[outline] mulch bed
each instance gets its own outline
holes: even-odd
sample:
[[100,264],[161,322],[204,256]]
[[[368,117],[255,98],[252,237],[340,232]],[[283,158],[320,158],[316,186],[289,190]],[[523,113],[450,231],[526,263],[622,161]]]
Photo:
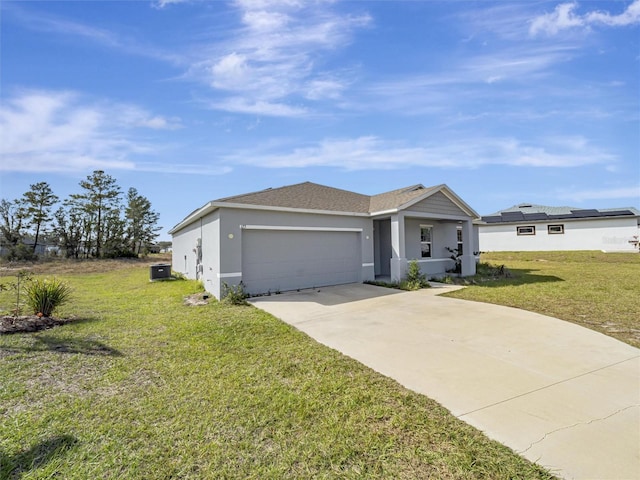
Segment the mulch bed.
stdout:
[[60,319],[52,317],[39,317],[35,315],[31,315],[29,316],[6,316],[0,317],[0,334],[6,334],[24,332],[33,332],[45,329],[47,329],[70,322],[71,320]]

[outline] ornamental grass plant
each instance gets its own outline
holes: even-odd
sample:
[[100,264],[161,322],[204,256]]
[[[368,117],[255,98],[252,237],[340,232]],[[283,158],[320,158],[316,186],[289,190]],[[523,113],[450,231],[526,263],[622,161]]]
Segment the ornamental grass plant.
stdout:
[[71,288],[64,282],[57,279],[42,279],[36,278],[28,283],[25,289],[27,296],[27,306],[32,310],[33,314],[49,317],[59,307],[67,303],[71,295]]

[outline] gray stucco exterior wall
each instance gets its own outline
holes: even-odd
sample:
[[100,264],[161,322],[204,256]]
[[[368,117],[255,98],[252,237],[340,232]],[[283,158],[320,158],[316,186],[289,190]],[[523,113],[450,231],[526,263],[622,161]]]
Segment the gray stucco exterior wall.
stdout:
[[[173,239],[173,256],[174,270],[184,274],[187,278],[201,280],[206,290],[221,299],[223,281],[229,285],[237,285],[242,281],[243,237],[245,229],[258,227],[262,228],[287,229],[310,232],[337,229],[354,229],[360,232],[360,263],[361,273],[358,281],[374,280],[373,220],[365,216],[318,214],[232,208],[220,208],[175,233]],[[202,262],[201,271],[196,271],[196,246],[198,237],[202,239]]]

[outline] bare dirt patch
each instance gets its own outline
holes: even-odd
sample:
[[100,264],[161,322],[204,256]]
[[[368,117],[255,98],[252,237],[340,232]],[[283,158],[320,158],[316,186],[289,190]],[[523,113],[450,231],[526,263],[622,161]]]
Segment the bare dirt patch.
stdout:
[[73,320],[65,319],[60,319],[52,317],[39,317],[35,315],[31,315],[29,316],[4,316],[0,317],[0,334],[5,334],[25,332],[33,332],[50,328],[70,322]]
[[210,299],[210,295],[206,293],[199,293],[193,294],[188,296],[184,298],[184,304],[188,306],[208,305]]

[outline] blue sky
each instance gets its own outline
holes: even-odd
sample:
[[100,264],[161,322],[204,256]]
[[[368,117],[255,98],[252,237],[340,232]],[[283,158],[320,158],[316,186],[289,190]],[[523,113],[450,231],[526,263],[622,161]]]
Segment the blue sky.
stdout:
[[306,181],[372,194],[420,183],[428,186],[446,183],[481,215],[524,202],[592,208],[640,206],[640,1],[525,2],[453,1],[234,1],[5,1],[1,2],[0,109],[0,198],[19,198],[34,182],[47,181],[60,198],[79,191],[78,182],[99,168],[116,178],[123,191],[135,186],[161,215],[162,234],[196,208],[215,198]]

